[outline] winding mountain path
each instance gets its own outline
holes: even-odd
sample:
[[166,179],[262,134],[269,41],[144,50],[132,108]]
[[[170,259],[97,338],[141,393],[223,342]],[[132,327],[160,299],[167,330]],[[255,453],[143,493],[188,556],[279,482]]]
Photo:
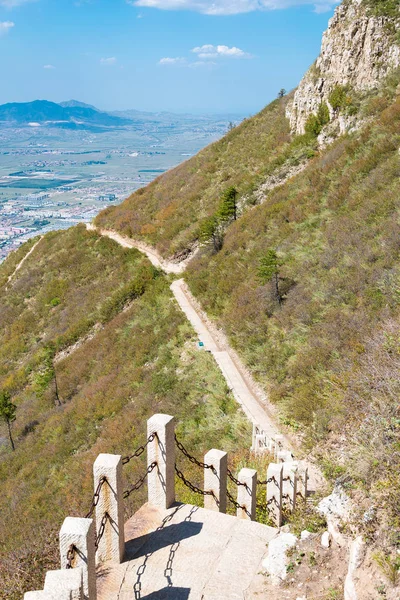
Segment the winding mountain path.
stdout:
[[[26,260],[33,252],[42,239],[42,235],[39,239],[32,247],[17,265],[16,267],[7,280],[7,285],[8,285],[13,278],[16,273],[22,266]],[[6,287],[5,289],[7,290],[7,286]]]
[[134,240],[114,231],[96,228],[93,224],[86,224],[87,230],[94,231],[115,241],[122,246],[128,248],[135,248],[144,253],[155,267],[162,269],[165,273],[172,274],[181,274],[186,268],[187,264],[194,255],[183,261],[175,263],[176,262],[167,261],[163,259],[156,249],[140,241]]
[[[274,438],[278,435],[283,435],[285,449],[291,449],[294,443],[278,429],[273,416],[275,408],[269,404],[265,395],[257,384],[227,340],[226,336],[215,327],[193,297],[183,279],[172,282],[171,289],[178,304],[184,313],[204,345],[205,350],[212,354],[236,400],[241,406],[251,423],[263,429],[269,438]],[[191,257],[178,264],[163,259],[154,248],[110,230],[98,229],[93,225],[87,225],[88,229],[114,240],[122,246],[129,248],[135,248],[146,254],[153,265],[167,273],[174,274],[181,274],[185,269]]]

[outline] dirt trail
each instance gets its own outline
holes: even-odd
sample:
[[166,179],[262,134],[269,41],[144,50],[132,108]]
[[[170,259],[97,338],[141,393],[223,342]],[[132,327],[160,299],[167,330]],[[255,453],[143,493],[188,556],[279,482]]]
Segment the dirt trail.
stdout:
[[[195,330],[207,351],[211,352],[224,376],[229,387],[251,422],[261,427],[271,438],[282,434],[275,422],[273,415],[275,411],[273,406],[269,404],[265,394],[253,379],[235,351],[231,348],[225,335],[212,324],[188,289],[183,279],[172,282],[171,289],[177,302]],[[87,228],[110,238],[125,247],[136,248],[146,254],[154,266],[162,269],[167,273],[182,273],[186,267],[187,261],[178,265],[165,260],[152,248],[142,243],[109,230],[98,230],[94,225],[88,225]],[[287,435],[284,435],[285,447],[290,450],[294,445]]]
[[[39,239],[32,247],[29,251],[18,264],[12,274],[8,277],[7,281],[7,285],[10,282],[16,273],[22,266],[23,264],[26,260],[33,252],[41,240],[42,236]],[[6,284],[6,290],[8,289]]]
[[161,269],[168,274],[180,274],[185,270],[188,262],[190,261],[194,254],[193,254],[186,259],[180,262],[174,262],[163,259],[157,250],[141,241],[137,241],[110,230],[96,228],[93,224],[85,224],[88,230],[96,231],[102,235],[114,240],[122,246],[128,248],[135,248],[146,254],[151,263],[156,267]]

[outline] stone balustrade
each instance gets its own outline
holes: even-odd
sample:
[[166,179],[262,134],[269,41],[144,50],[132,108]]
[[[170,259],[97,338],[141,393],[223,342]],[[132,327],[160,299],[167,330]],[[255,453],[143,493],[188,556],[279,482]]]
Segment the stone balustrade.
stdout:
[[[307,470],[298,462],[294,461],[291,453],[283,449],[283,439],[280,435],[268,442],[268,449],[275,458],[275,462],[269,464],[265,481],[260,481],[254,469],[242,468],[236,479],[228,468],[228,456],[226,452],[212,448],[204,457],[204,464],[192,458],[175,438],[175,419],[168,415],[156,414],[148,420],[147,461],[148,468],[145,475],[127,492],[123,492],[123,464],[141,453],[144,448],[124,460],[120,455],[100,454],[94,464],[93,470],[95,491],[91,509],[86,518],[66,517],[60,531],[60,552],[61,570],[47,572],[43,590],[27,592],[23,600],[96,600],[96,565],[109,561],[119,563],[123,562],[125,543],[124,536],[123,499],[141,486],[147,475],[148,503],[165,510],[175,503],[175,474],[182,475],[176,467],[175,457],[176,445],[190,458],[204,469],[204,491],[190,483],[191,489],[204,494],[204,507],[209,510],[227,513],[227,498],[235,505],[237,518],[256,520],[257,510],[268,510],[269,522],[277,527],[281,527],[284,512],[294,510],[299,497],[305,499],[307,495]],[[257,489],[261,486],[265,487],[266,502],[263,507],[257,506]],[[228,490],[228,476],[237,487],[236,500]],[[189,484],[184,476],[183,482]]]

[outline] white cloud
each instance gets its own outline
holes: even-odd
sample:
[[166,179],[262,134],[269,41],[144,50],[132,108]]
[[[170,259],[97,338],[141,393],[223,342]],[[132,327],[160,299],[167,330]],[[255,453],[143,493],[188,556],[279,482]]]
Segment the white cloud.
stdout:
[[101,58],[100,60],[100,64],[104,66],[111,66],[116,64],[117,62],[117,61],[116,57],[110,57],[106,58]]
[[176,58],[168,57],[163,57],[165,58],[161,58],[158,64],[161,65],[166,66],[185,65],[186,63],[186,59],[181,57],[174,57]]
[[249,53],[245,52],[239,48],[235,47],[229,47],[225,45],[219,45],[215,46],[213,45],[207,44],[202,46],[196,47],[192,49],[192,52],[198,55],[199,59],[213,59],[222,57],[223,58],[250,58],[251,56]]
[[137,6],[155,8],[165,10],[189,10],[210,15],[230,15],[251,12],[259,10],[271,10],[284,9],[293,6],[309,4],[314,5],[316,12],[322,12],[332,9],[338,2],[338,0],[235,0],[127,0],[127,2],[133,6]]
[[16,25],[12,22],[10,21],[6,21],[4,22],[0,22],[0,36],[3,35],[4,35],[9,32],[9,30],[15,26]]
[[50,64],[47,64],[43,66],[44,69],[49,70],[54,70],[56,67]]

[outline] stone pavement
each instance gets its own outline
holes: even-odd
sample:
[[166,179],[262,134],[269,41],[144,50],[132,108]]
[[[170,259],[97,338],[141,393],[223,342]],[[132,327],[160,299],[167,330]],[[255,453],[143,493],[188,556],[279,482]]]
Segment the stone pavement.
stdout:
[[278,530],[261,524],[190,505],[178,504],[167,510],[161,510],[146,504],[125,524],[126,553],[124,562],[119,565],[107,563],[100,568],[97,579],[98,600],[248,600],[254,597],[247,591],[260,569],[262,560],[267,550],[267,543],[276,536]]

